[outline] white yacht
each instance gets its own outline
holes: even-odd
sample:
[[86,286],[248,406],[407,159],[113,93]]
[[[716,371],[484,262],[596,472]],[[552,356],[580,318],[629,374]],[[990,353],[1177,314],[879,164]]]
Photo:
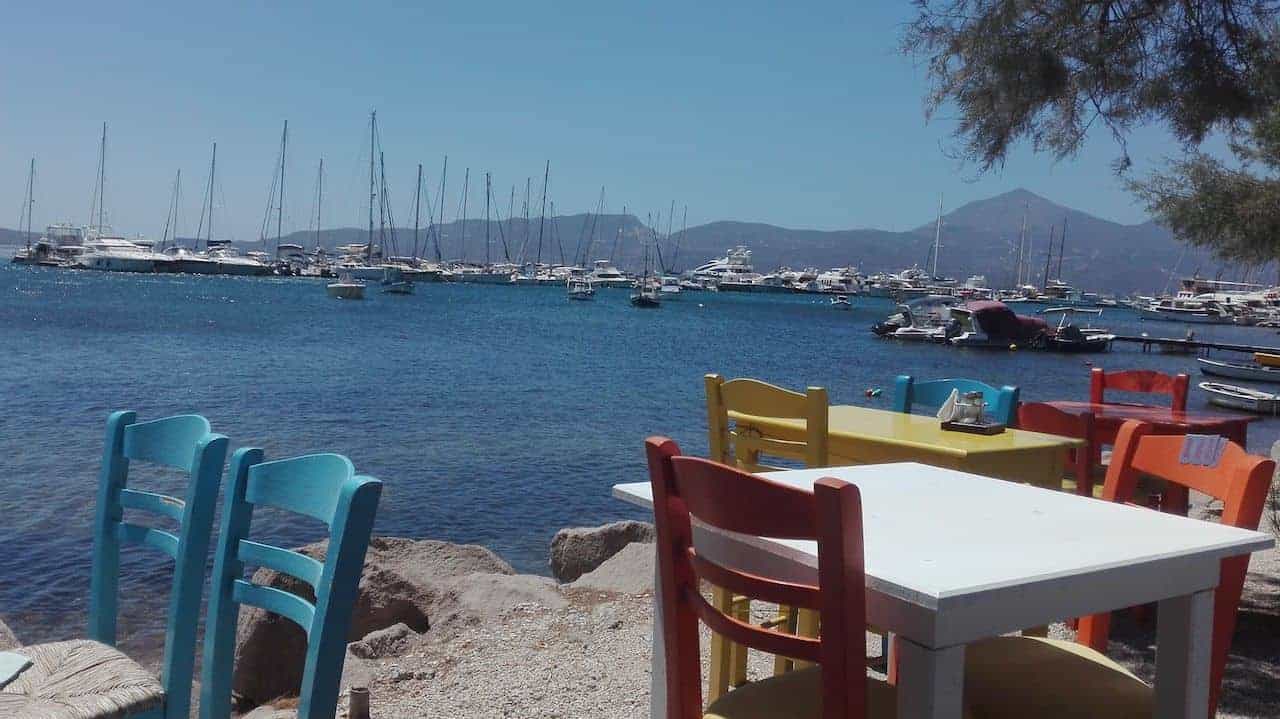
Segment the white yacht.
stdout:
[[157,258],[168,259],[121,237],[97,236],[83,242],[82,250],[74,262],[75,267],[105,271],[146,273],[155,271],[157,264]]
[[706,286],[710,285],[719,286],[726,282],[740,286],[751,286],[762,280],[763,276],[755,272],[751,262],[752,251],[743,246],[737,246],[726,251],[726,256],[703,264],[692,271],[694,279],[699,280]]
[[674,276],[663,276],[660,280],[659,290],[665,299],[674,299],[679,297],[682,290],[680,284],[679,278]]
[[218,274],[248,276],[264,275],[269,273],[270,268],[260,260],[252,257],[241,257],[230,244],[229,240],[209,240],[206,256],[216,264]]
[[594,266],[590,274],[590,280],[593,285],[605,287],[629,287],[632,283],[631,279],[615,267],[611,261],[602,259],[594,261]]

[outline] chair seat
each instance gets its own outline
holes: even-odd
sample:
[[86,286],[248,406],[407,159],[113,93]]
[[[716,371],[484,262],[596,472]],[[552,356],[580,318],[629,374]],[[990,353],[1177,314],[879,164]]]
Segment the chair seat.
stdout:
[[967,712],[975,719],[1069,718],[1114,719],[1152,716],[1154,693],[1151,687],[1105,655],[1074,642],[1020,636],[993,638],[966,647],[965,698]]
[[[821,667],[814,667],[790,672],[747,684],[731,691],[710,705],[704,715],[704,719],[821,719]],[[867,678],[867,719],[890,719],[896,716],[896,691],[885,682]]]
[[74,640],[21,647],[13,651],[28,657],[33,664],[0,691],[0,716],[9,719],[120,719],[160,707],[164,700],[164,691],[156,677],[115,648],[90,640]]

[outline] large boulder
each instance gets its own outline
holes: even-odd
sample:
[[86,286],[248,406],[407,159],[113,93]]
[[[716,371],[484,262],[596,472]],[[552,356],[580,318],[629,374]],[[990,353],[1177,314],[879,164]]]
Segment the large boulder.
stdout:
[[553,574],[561,583],[568,583],[593,570],[631,543],[652,543],[654,539],[654,526],[648,523],[633,521],[620,521],[594,528],[569,528],[558,531],[551,543],[550,566]]
[[654,586],[654,572],[655,554],[652,545],[635,543],[625,547],[594,570],[582,576],[570,584],[571,588],[636,595],[652,594]]
[[[437,541],[382,537],[372,539],[366,558],[348,640],[357,641],[374,632],[401,624],[414,634],[430,628],[437,603],[447,599],[453,591],[452,579],[474,573],[512,575],[514,570],[490,550],[475,545],[457,545]],[[302,629],[289,620],[254,607],[243,607],[239,619],[233,688],[241,709],[263,704],[279,697],[297,695],[301,680],[306,644]],[[255,583],[282,589],[314,601],[311,586],[288,575],[261,568],[252,575]],[[324,562],[327,542],[304,546],[297,551]]]
[[18,648],[22,646],[8,626],[2,621],[0,621],[0,651],[5,651]]

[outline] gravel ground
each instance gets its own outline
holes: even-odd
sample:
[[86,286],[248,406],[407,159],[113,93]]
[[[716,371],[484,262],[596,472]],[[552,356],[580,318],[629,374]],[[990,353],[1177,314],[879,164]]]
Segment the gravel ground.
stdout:
[[[640,718],[648,717],[652,612],[652,595],[605,591],[609,581],[618,581],[634,592],[637,577],[651,576],[651,562],[638,567],[634,560],[648,552],[636,552],[563,589],[566,602],[556,610],[532,603],[510,607],[499,616],[474,620],[449,632],[417,635],[392,658],[351,661],[344,683],[366,684],[371,690],[375,719],[393,719],[509,717],[528,718]],[[1275,717],[1280,703],[1280,550],[1254,555],[1241,609],[1240,621],[1220,708],[1221,717]],[[1150,682],[1154,673],[1154,621],[1140,625],[1122,613],[1115,621],[1109,653]],[[749,672],[753,678],[770,675],[772,658],[753,653]],[[1055,636],[1070,637],[1069,629],[1057,624],[1050,629]],[[878,643],[869,636],[868,653],[878,654]],[[708,644],[704,639],[704,677]]]

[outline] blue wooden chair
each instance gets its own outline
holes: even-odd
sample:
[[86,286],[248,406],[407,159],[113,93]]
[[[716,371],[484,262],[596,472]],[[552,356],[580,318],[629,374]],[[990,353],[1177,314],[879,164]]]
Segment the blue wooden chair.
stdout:
[[[214,565],[201,688],[201,719],[227,719],[230,715],[237,624],[240,605],[252,605],[296,622],[306,634],[307,646],[297,715],[298,719],[331,719],[335,714],[352,613],[383,483],[373,478],[355,474],[353,465],[344,455],[318,454],[264,463],[261,449],[243,448],[236,452],[231,463],[233,478],[225,497],[221,531]],[[296,552],[252,541],[248,537],[255,506],[275,507],[320,520],[329,526],[328,549],[324,563]],[[301,596],[243,579],[246,565],[270,568],[311,585],[317,599],[314,604]]]
[[1019,398],[1019,388],[1007,385],[998,389],[990,385],[974,380],[958,378],[954,379],[943,379],[919,382],[909,375],[900,375],[895,379],[894,411],[910,413],[915,405],[921,405],[935,409],[945,402],[954,389],[961,394],[973,391],[980,391],[987,405],[988,416],[1009,427],[1016,427],[1016,415]]
[[[104,453],[97,495],[88,639],[27,646],[17,650],[31,659],[33,665],[0,691],[0,716],[138,717],[148,719],[188,719],[198,624],[208,547],[229,440],[211,432],[207,419],[193,414],[137,423],[134,411],[113,412],[107,423]],[[116,649],[120,553],[123,544],[138,544],[160,552],[175,561],[160,679]],[[189,476],[185,500],[128,487],[131,463],[147,463],[181,470]],[[179,523],[176,532],[125,520],[125,511],[149,513]]]

